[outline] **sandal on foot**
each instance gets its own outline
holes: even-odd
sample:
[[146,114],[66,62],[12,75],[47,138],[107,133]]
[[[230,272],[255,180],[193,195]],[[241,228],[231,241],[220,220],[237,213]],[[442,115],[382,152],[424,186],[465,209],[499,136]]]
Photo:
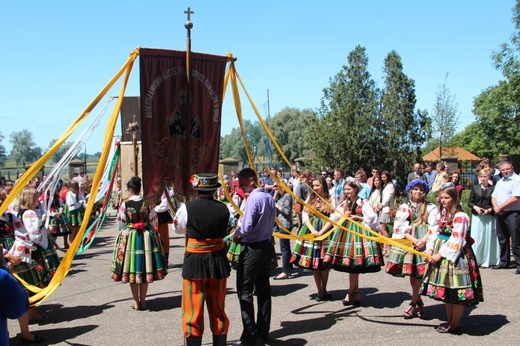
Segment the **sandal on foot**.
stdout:
[[403,318],[405,319],[409,319],[413,318],[415,310],[416,306],[417,308],[417,303],[410,302],[409,305],[409,306],[403,313]]
[[458,335],[462,334],[462,330],[460,326],[455,328],[454,328],[450,325],[446,326],[448,327],[440,327],[436,329],[437,332],[442,333],[446,333]]
[[359,290],[358,292],[354,292],[354,297],[358,296],[359,298],[358,300],[354,299],[354,306],[356,307],[360,307],[361,305],[360,294]]
[[426,317],[426,315],[424,311],[424,304],[422,300],[419,300],[417,303],[417,308],[418,308],[417,312],[417,316],[421,319],[425,319]]
[[436,328],[436,330],[442,328],[447,328],[449,325],[449,323],[445,322],[446,323],[441,323],[440,325],[436,326],[435,330]]
[[289,275],[286,273],[283,272],[281,273],[272,279],[277,280],[284,280],[289,278]]
[[[344,306],[348,306],[353,305],[352,295],[355,293],[347,292],[347,296],[342,301],[342,303]],[[347,298],[348,296],[348,300]]]

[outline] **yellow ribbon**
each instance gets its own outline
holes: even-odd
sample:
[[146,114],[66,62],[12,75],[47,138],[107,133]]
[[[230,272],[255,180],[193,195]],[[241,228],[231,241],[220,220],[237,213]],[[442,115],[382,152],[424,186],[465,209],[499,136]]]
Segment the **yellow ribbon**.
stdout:
[[[334,226],[355,234],[361,237],[381,243],[399,247],[406,251],[425,257],[429,257],[426,253],[413,249],[410,239],[396,239],[384,237],[378,233],[346,216],[341,219],[339,224],[334,222],[310,205],[301,200],[284,184],[274,175],[270,171],[265,169],[265,165],[259,161],[267,172],[268,172],[276,183],[297,201],[324,220],[331,222]],[[235,107],[250,167],[254,169],[255,165],[249,150],[250,147],[246,136],[243,122],[242,113],[237,81],[239,82],[265,132],[268,136],[282,158],[290,168],[291,164],[283,152],[263,119],[244,86],[240,77],[235,67],[234,61],[232,61],[225,77],[224,92],[227,84],[230,80],[232,87]],[[281,239],[321,240],[325,239],[333,233],[335,229],[333,228],[325,234],[319,237],[315,237],[311,234],[300,236],[295,235],[285,228],[275,219],[278,225],[283,229],[286,234],[279,233],[275,233],[274,236]],[[372,236],[361,234],[351,230],[341,225],[345,220],[352,222],[371,234]],[[330,202],[318,196],[326,204],[332,207]],[[233,204],[235,208],[238,212],[238,208]],[[314,193],[312,189],[309,190]]]
[[[127,61],[123,66],[69,128],[61,138],[56,141],[46,154],[45,154],[24,173],[6,200],[0,208],[0,215],[4,212],[7,207],[12,201],[41,168],[54,154],[85,118],[110,89],[119,79],[124,72],[125,76],[117,101],[107,125],[103,144],[103,148],[109,148],[114,134],[116,124],[131,70],[134,62],[139,53],[139,49],[134,49],[131,53]],[[26,288],[36,294],[28,299],[32,306],[37,306],[52,294],[62,282],[71,267],[72,261],[79,247],[88,224],[84,221],[81,226],[74,240],[62,260],[49,284],[43,289],[30,285],[16,276]],[[110,150],[102,150],[101,154],[94,177],[91,190],[97,193]],[[95,195],[89,198],[85,211],[84,220],[88,220],[90,217],[96,199]]]

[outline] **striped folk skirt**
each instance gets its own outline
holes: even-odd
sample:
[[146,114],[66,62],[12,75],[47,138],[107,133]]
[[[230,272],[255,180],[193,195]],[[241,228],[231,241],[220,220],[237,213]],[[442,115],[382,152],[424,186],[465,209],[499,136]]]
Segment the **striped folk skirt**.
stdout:
[[65,207],[65,211],[64,211],[67,218],[72,226],[81,226],[83,219],[85,210],[83,207],[71,211],[66,203]]
[[[482,282],[474,253],[470,245],[466,244],[462,250],[460,255],[454,263],[444,258],[436,265],[428,264],[421,287],[420,293],[433,299],[448,303],[461,305],[465,306],[478,304],[483,298]],[[434,242],[434,249],[432,254],[437,254],[446,240],[439,238]]]
[[120,231],[116,241],[113,254],[112,269],[112,277],[115,282],[120,281],[124,283],[150,283],[154,281],[163,279],[167,273],[166,263],[162,252],[162,248],[159,237],[155,231],[151,229],[135,229],[127,227]]
[[[325,270],[329,268],[324,262],[325,252],[328,245],[328,240],[316,241],[299,240],[296,241],[291,260],[291,263],[305,269],[320,270]],[[316,230],[320,230],[324,224],[321,218],[314,216],[313,215],[310,219],[311,223]],[[307,226],[304,224],[297,235],[302,236],[310,233]]]
[[[421,280],[426,270],[426,264],[425,257],[408,252],[397,246],[392,246],[386,262],[386,273],[399,277],[410,276]],[[417,239],[422,239],[429,229],[425,226],[418,226],[415,227],[412,235]]]
[[[378,272],[384,264],[383,258],[380,253],[378,244],[375,242],[343,229],[338,226],[333,233],[330,243],[326,251],[325,262],[333,267],[334,270],[351,273],[363,273]],[[342,225],[350,230],[363,235],[370,236],[372,235],[359,226],[351,222],[345,221]]]

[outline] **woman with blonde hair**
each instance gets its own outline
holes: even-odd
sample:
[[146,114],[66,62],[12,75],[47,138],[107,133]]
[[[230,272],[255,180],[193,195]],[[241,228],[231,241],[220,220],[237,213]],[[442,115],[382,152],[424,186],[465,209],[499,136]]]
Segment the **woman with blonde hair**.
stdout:
[[491,197],[494,189],[494,185],[489,185],[490,173],[489,169],[483,169],[478,172],[479,184],[473,185],[470,194],[468,205],[472,212],[471,223],[471,230],[472,236],[475,241],[474,249],[477,260],[481,267],[488,268],[499,264],[500,258],[500,251],[498,239],[496,232],[496,228],[495,215],[491,201]]
[[[12,256],[18,258],[18,264],[13,267],[13,272],[17,273],[23,280],[32,285],[43,288],[50,281],[51,275],[45,255],[45,251],[49,246],[49,241],[47,231],[42,227],[41,216],[37,214],[38,206],[38,194],[35,188],[31,187],[25,187],[21,193],[18,200],[18,212],[14,224],[14,241],[9,252]],[[39,343],[44,341],[45,338],[29,333],[29,323],[32,322],[44,321],[46,317],[37,312],[35,307],[30,307],[27,313],[20,317],[19,321],[21,332],[20,336],[23,343]]]
[[[406,187],[406,191],[408,195],[408,202],[399,206],[396,215],[392,235],[392,239],[407,239],[411,241],[415,250],[424,251],[430,230],[436,227],[438,219],[438,214],[437,207],[432,203],[426,203],[426,196],[429,191],[429,186],[424,180],[413,180]],[[386,264],[386,270],[388,274],[399,277],[409,276],[412,289],[412,300],[407,308],[403,313],[403,318],[408,319],[414,317],[415,310],[417,307],[417,316],[422,319],[425,319],[424,306],[419,293],[423,277],[426,267],[426,262],[425,257],[408,252],[397,246],[392,246]]]

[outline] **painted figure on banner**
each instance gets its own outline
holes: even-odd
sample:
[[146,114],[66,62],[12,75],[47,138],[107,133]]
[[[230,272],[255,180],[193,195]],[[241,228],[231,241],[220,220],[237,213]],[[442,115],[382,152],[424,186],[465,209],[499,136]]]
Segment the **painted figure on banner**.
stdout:
[[193,105],[193,99],[191,96],[188,103],[188,93],[186,87],[182,87],[179,91],[178,98],[178,108],[169,118],[169,131],[171,139],[181,138],[185,138],[186,134],[187,127],[186,118],[186,113],[191,112],[190,120],[191,122],[191,133],[192,137],[202,137],[202,126],[200,121],[191,110],[189,106]]

